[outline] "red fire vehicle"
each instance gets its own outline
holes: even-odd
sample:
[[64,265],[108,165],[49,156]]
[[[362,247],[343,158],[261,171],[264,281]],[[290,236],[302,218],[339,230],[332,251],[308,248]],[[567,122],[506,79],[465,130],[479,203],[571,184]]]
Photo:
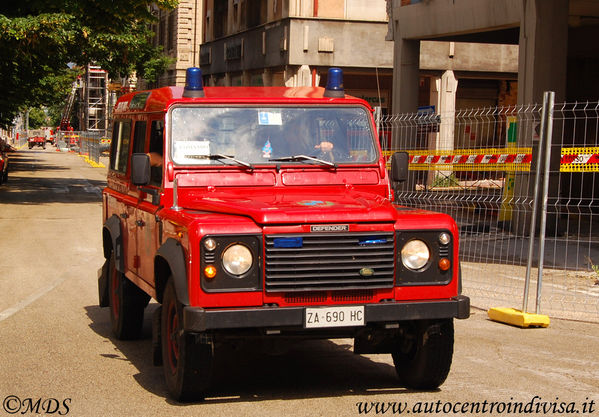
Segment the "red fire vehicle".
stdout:
[[28,139],[28,148],[31,149],[35,146],[39,146],[43,148],[44,150],[46,147],[46,138],[44,130],[40,129],[36,129],[38,130],[32,130],[29,132]]
[[186,87],[168,87],[126,94],[116,102],[107,186],[103,193],[103,244],[106,261],[98,275],[100,306],[109,307],[113,331],[118,339],[136,338],[140,332],[145,308],[152,297],[160,304],[153,316],[154,363],[162,363],[169,394],[177,400],[201,398],[210,386],[214,353],[227,343],[267,339],[271,342],[299,338],[354,338],[355,353],[392,353],[400,384],[415,389],[434,389],[444,382],[451,366],[454,338],[453,319],[469,317],[469,298],[460,294],[457,224],[447,215],[394,205],[392,183],[404,180],[408,171],[407,153],[393,155],[390,177],[378,144],[371,107],[364,101],[344,94],[341,70],[330,70],[326,88],[242,87],[203,87],[199,68],[189,68]]

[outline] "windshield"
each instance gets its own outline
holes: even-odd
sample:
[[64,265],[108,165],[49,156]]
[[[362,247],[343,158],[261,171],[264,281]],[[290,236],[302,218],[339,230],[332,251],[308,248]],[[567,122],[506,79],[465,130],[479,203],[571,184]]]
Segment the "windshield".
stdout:
[[378,159],[368,111],[360,107],[238,107],[199,107],[179,106],[170,109],[170,126],[171,156],[174,163],[184,165],[244,165],[285,163],[314,164],[325,161],[337,164],[362,162],[371,163]]

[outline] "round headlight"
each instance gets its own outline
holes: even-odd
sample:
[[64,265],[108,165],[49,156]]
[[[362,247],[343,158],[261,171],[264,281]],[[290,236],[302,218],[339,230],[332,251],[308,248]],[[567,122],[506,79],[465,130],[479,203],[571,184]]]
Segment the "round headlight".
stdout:
[[251,251],[246,246],[239,244],[234,244],[226,249],[223,253],[222,260],[223,265],[226,271],[233,275],[242,275],[250,269],[253,263],[253,257]]
[[428,247],[425,242],[418,240],[412,240],[405,244],[401,251],[401,256],[403,265],[407,268],[411,270],[418,270],[424,267],[428,263],[430,256],[430,252]]

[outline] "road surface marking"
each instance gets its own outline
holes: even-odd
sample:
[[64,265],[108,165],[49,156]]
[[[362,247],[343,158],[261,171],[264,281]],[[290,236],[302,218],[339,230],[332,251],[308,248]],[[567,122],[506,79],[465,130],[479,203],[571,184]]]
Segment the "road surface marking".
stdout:
[[51,291],[67,279],[63,277],[46,287],[40,289],[11,307],[8,308],[0,312],[0,322],[10,317],[34,302],[46,294]]

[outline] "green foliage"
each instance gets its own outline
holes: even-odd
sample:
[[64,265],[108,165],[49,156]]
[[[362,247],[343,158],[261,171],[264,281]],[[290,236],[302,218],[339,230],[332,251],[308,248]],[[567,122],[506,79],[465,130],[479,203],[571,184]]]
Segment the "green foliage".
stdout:
[[17,114],[25,108],[48,106],[58,101],[64,101],[76,73],[69,69],[69,64],[81,67],[91,63],[102,66],[114,78],[130,75],[134,70],[140,76],[152,81],[162,73],[170,62],[151,42],[153,34],[149,24],[155,20],[148,6],[154,4],[163,9],[171,9],[177,6],[177,0],[22,0],[2,2],[0,6],[0,103],[0,126],[8,126]]
[[49,120],[43,108],[31,108],[29,114],[29,129],[38,129],[41,127],[47,126],[49,124]]

